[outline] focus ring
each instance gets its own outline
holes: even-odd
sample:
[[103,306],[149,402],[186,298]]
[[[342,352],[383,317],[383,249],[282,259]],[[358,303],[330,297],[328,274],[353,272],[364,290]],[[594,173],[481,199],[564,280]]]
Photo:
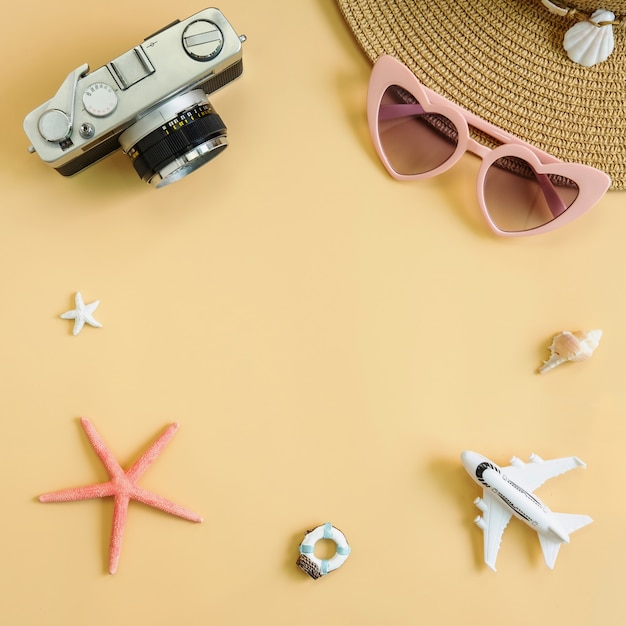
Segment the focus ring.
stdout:
[[159,127],[137,142],[128,153],[138,174],[142,179],[147,180],[164,165],[181,156],[196,147],[217,136],[225,135],[227,130],[220,116],[209,106],[203,105],[194,108],[171,120],[165,125]]

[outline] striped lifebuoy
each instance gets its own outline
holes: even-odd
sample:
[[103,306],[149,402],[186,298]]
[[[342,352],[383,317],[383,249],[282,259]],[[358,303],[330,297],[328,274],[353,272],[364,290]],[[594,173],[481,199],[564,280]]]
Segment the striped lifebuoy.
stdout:
[[[306,533],[304,539],[299,547],[300,554],[297,563],[299,567],[313,578],[316,579],[337,569],[346,561],[351,550],[344,534],[330,523],[325,523]],[[315,544],[321,539],[329,539],[335,542],[336,546],[336,553],[329,559],[320,559],[314,554]]]

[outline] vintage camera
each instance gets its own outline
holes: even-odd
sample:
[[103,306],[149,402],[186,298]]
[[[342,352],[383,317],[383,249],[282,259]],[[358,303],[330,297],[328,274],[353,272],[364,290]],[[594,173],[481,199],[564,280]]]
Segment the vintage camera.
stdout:
[[246,36],[238,36],[219,9],[208,8],[182,21],[176,21],[146,39],[142,43],[91,73],[85,63],[68,76],[55,96],[26,116],[23,127],[32,144],[30,150],[65,176],[74,175],[122,147],[143,180],[158,188],[181,179],[223,151],[228,144],[226,127],[206,96],[228,84],[242,74],[242,45]]

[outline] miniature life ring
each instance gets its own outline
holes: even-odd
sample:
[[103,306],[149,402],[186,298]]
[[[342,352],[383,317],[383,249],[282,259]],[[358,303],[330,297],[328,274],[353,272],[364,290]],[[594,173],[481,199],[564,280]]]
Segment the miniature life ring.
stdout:
[[[297,563],[299,567],[313,578],[316,579],[337,569],[346,561],[351,550],[344,534],[329,523],[325,523],[306,533],[304,539],[299,547],[300,554]],[[336,553],[329,559],[320,559],[314,554],[315,544],[321,539],[329,539],[335,542],[336,546]]]

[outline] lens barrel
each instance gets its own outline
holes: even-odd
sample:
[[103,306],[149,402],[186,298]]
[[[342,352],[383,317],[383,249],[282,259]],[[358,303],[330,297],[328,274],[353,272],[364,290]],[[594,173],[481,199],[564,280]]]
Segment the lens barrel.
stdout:
[[145,181],[158,188],[179,180],[206,163],[227,148],[227,128],[210,103],[203,90],[194,90],[170,100],[151,112],[126,130],[120,137],[120,143],[125,153],[129,156],[138,175]]

